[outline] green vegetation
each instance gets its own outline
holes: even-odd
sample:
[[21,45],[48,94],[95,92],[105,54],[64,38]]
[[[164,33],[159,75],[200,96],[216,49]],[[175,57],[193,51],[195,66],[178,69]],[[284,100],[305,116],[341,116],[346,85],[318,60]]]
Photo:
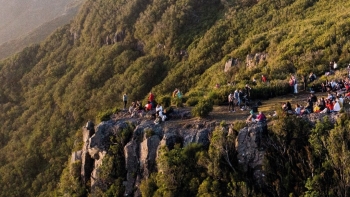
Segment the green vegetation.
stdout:
[[211,100],[209,99],[204,99],[200,100],[198,104],[192,109],[192,114],[195,116],[202,117],[206,117],[213,109],[213,104]]
[[[72,150],[77,150],[81,144],[75,132],[88,120],[105,120],[114,109],[122,107],[121,93],[127,92],[130,101],[143,100],[150,91],[166,105],[173,90],[178,87],[184,94],[184,102],[194,106],[193,114],[202,117],[208,115],[212,108],[212,104],[223,104],[227,99],[228,93],[247,84],[252,86],[252,96],[262,98],[285,94],[288,76],[293,72],[299,77],[312,71],[321,76],[327,69],[328,62],[336,60],[341,68],[349,62],[350,2],[343,0],[284,0],[278,1],[226,0],[200,1],[196,0],[156,1],[87,0],[76,17],[69,25],[63,26],[38,45],[31,46],[0,63],[0,151],[0,186],[1,196],[53,196],[69,188],[58,188],[60,179],[72,184],[71,194],[79,196],[86,193],[69,173],[73,172],[66,169],[68,156]],[[295,195],[348,196],[348,161],[349,123],[344,116],[333,128],[319,123],[314,130],[298,119],[280,120],[271,131],[273,140],[277,142],[277,150],[272,150],[266,166],[269,173],[266,180],[275,183],[275,188],[268,192],[277,196]],[[251,174],[241,174],[234,159],[235,151],[233,147],[227,146],[230,152],[229,158],[225,157],[221,143],[235,142],[217,133],[213,136],[220,144],[211,142],[208,151],[196,145],[164,151],[158,165],[165,170],[177,170],[176,165],[187,164],[178,175],[183,175],[184,183],[175,174],[173,180],[180,185],[168,187],[172,182],[167,177],[157,174],[141,185],[144,194],[165,195],[241,196],[248,195],[263,196],[260,190],[252,185]],[[116,172],[105,177],[109,195],[118,195],[122,192],[120,176],[126,172]],[[267,53],[266,59],[259,61],[253,58],[254,66],[247,68],[247,54]],[[231,58],[238,58],[238,63],[224,73],[225,62]],[[105,169],[124,165],[111,158],[106,163]],[[261,75],[266,75],[270,82],[264,84],[260,80]],[[168,163],[174,157],[179,159],[176,164]],[[257,85],[252,84],[253,77],[257,80]],[[228,86],[226,82],[233,82],[234,86]],[[221,88],[214,88],[215,84],[220,84]],[[158,179],[165,183],[161,186]],[[117,153],[121,147],[115,147]],[[228,164],[228,158],[234,168]],[[236,128],[241,128],[241,122]],[[184,162],[189,158],[193,160]]]

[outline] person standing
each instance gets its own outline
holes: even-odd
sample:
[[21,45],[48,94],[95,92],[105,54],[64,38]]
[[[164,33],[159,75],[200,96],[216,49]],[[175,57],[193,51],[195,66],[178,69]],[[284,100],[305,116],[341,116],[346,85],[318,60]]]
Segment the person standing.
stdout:
[[234,93],[234,98],[237,102],[236,105],[239,106],[240,106],[241,101],[240,101],[238,89],[236,89]]
[[245,92],[247,96],[247,98],[251,99],[250,98],[250,92],[251,88],[247,83],[245,86]]
[[295,76],[293,76],[294,86],[294,93],[297,94],[298,92],[298,88],[297,85],[298,87],[297,81]]
[[235,112],[234,105],[234,96],[231,92],[228,97],[229,108],[228,106],[228,108],[229,111],[230,113],[232,108],[232,112]]
[[125,110],[126,108],[128,98],[126,93],[125,93],[122,98],[123,99],[124,107],[123,109]]
[[305,75],[303,75],[302,78],[304,91],[308,90],[307,89],[307,79]]
[[294,81],[292,77],[290,77],[289,82],[290,90],[293,95],[294,92]]

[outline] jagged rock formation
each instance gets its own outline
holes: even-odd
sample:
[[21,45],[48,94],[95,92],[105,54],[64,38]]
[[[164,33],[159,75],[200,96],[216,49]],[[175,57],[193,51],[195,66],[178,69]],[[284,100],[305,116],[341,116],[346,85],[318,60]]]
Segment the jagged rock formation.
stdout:
[[251,123],[246,127],[240,130],[236,140],[236,149],[238,153],[237,157],[239,162],[242,166],[245,171],[252,168],[253,172],[254,178],[259,185],[264,185],[265,181],[264,180],[265,175],[262,169],[265,152],[264,142],[267,136],[267,123],[266,122],[262,123]]
[[[191,143],[200,143],[207,147],[210,143],[210,135],[219,123],[212,121],[213,122],[198,121],[180,126],[168,125],[165,123],[156,125],[150,120],[145,120],[139,121],[135,119],[130,119],[126,120],[112,120],[100,123],[96,128],[96,133],[91,129],[84,127],[83,130],[84,145],[82,150],[77,152],[73,153],[75,160],[82,160],[81,174],[81,178],[84,183],[91,182],[91,190],[93,191],[95,187],[103,185],[99,176],[100,169],[103,164],[103,160],[109,153],[109,148],[111,145],[110,137],[118,135],[124,129],[134,127],[131,139],[125,144],[124,148],[125,166],[127,174],[124,178],[125,196],[141,196],[140,192],[138,188],[142,180],[149,177],[151,173],[157,171],[156,161],[159,148],[165,146],[171,149],[177,144],[185,146]],[[236,140],[236,148],[238,152],[238,158],[243,166],[251,168],[255,170],[254,174],[258,181],[262,181],[263,173],[261,170],[262,162],[264,155],[264,150],[259,149],[260,145],[261,135],[267,124],[253,124],[240,131]]]
[[224,71],[225,73],[229,71],[232,67],[238,65],[239,61],[237,58],[233,59],[234,58],[230,58],[225,64]]
[[264,61],[266,61],[266,60],[268,56],[268,54],[264,52],[261,53],[249,54],[246,56],[246,64],[247,68],[252,68],[254,67],[260,63]]
[[[173,124],[166,122],[161,124],[155,125],[152,120],[143,120],[131,118],[124,118],[126,119],[111,120],[100,123],[95,129],[88,125],[83,128],[83,138],[84,144],[82,150],[72,153],[72,163],[81,160],[81,179],[83,183],[91,182],[91,191],[93,192],[96,187],[103,188],[104,186],[100,176],[101,166],[103,166],[104,158],[110,154],[109,149],[113,144],[110,139],[117,136],[121,136],[125,129],[132,129],[131,136],[122,146],[123,157],[125,161],[125,168],[126,174],[123,178],[123,184],[125,188],[124,196],[142,196],[139,188],[141,181],[150,177],[151,173],[157,172],[157,159],[160,147],[165,146],[172,150],[176,144],[186,146],[191,143],[199,143],[207,147],[210,145],[210,138],[212,133],[216,127],[220,126],[219,122],[211,121],[193,121],[186,124]],[[250,123],[236,134],[232,127],[221,127],[222,132],[224,132],[228,135],[236,136],[235,148],[237,152],[237,160],[240,166],[234,166],[234,169],[238,167],[244,171],[248,172],[254,176],[254,184],[262,188],[266,188],[270,187],[266,180],[267,172],[264,171],[264,161],[266,156],[267,144],[271,143],[268,137],[267,122],[262,123]],[[307,119],[313,124],[325,116],[329,116],[330,120],[334,123],[340,114],[318,114],[311,114],[301,117]]]

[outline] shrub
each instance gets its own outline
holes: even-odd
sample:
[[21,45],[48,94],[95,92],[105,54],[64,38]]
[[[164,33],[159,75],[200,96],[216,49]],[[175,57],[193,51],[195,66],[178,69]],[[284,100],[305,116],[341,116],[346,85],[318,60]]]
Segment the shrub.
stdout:
[[213,104],[211,100],[209,99],[202,99],[204,100],[200,100],[198,104],[192,109],[192,113],[194,116],[201,117],[206,117],[213,109]]
[[233,129],[237,130],[235,131],[240,131],[242,129],[247,125],[245,121],[235,121],[233,125]]
[[198,104],[199,100],[197,97],[192,97],[188,98],[188,99],[186,103],[187,106],[194,106]]
[[213,100],[218,98],[219,96],[217,92],[216,91],[212,91],[208,93],[208,98]]
[[183,98],[181,97],[182,98],[177,97],[173,97],[172,99],[172,103],[177,107],[183,107]]
[[221,128],[222,127],[226,127],[227,125],[226,121],[224,120],[223,119],[220,123]]
[[288,83],[282,80],[276,80],[278,81],[274,81],[269,84],[261,84],[254,87],[251,91],[251,98],[255,99],[259,98],[260,99],[267,99],[275,96],[279,96],[284,95],[288,93],[289,89]]
[[146,138],[148,138],[156,134],[155,133],[152,129],[151,129],[145,129]]
[[166,108],[170,106],[171,104],[171,97],[169,96],[164,96],[159,99],[159,103],[163,105],[163,108]]
[[81,161],[77,161],[75,162],[70,164],[70,175],[74,177],[74,178],[78,178],[80,177],[81,165]]
[[192,91],[187,94],[189,98],[190,97],[203,97],[204,95],[204,90],[194,90],[196,91]]
[[97,116],[97,120],[101,122],[110,120],[111,119],[111,115],[112,115],[118,111],[117,109],[110,109],[99,113]]

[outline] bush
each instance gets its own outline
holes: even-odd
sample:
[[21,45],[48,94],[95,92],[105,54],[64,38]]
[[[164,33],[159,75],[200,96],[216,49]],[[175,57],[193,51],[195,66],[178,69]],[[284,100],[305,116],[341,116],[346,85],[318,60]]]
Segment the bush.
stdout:
[[197,91],[192,91],[187,94],[189,98],[190,97],[203,97],[204,95],[204,90],[195,90]]
[[208,94],[208,98],[212,100],[214,105],[218,105],[227,104],[228,100],[227,101],[228,97],[229,94],[234,92],[235,89],[239,87],[240,86],[224,86],[217,89],[213,90]]
[[172,99],[172,103],[177,107],[183,107],[183,98],[181,97],[182,98],[177,97],[173,97]]
[[234,130],[239,131],[245,127],[247,125],[245,121],[236,121],[235,123],[234,121],[233,128]]
[[120,111],[116,108],[114,109],[110,109],[103,112],[100,112],[97,116],[97,120],[101,122],[110,120],[111,119],[111,115],[112,115],[117,112]]
[[213,102],[209,99],[202,99],[204,100],[200,100],[198,104],[192,109],[192,113],[194,116],[201,117],[206,117],[213,109]]
[[283,95],[288,94],[289,90],[289,86],[287,82],[282,80],[276,80],[278,81],[274,81],[267,85],[268,84],[263,84],[255,86],[251,91],[251,98],[254,99],[267,99],[272,97],[279,96]]
[[191,97],[187,100],[186,105],[189,106],[194,106],[198,104],[199,100],[199,98],[195,97]]
[[156,134],[155,133],[152,129],[151,129],[145,129],[146,138],[148,138]]
[[81,161],[77,161],[75,162],[70,164],[70,175],[74,177],[74,178],[78,178],[80,177],[81,169]]
[[164,96],[159,99],[159,103],[162,104],[163,108],[166,108],[170,106],[171,104],[171,97],[169,96]]

